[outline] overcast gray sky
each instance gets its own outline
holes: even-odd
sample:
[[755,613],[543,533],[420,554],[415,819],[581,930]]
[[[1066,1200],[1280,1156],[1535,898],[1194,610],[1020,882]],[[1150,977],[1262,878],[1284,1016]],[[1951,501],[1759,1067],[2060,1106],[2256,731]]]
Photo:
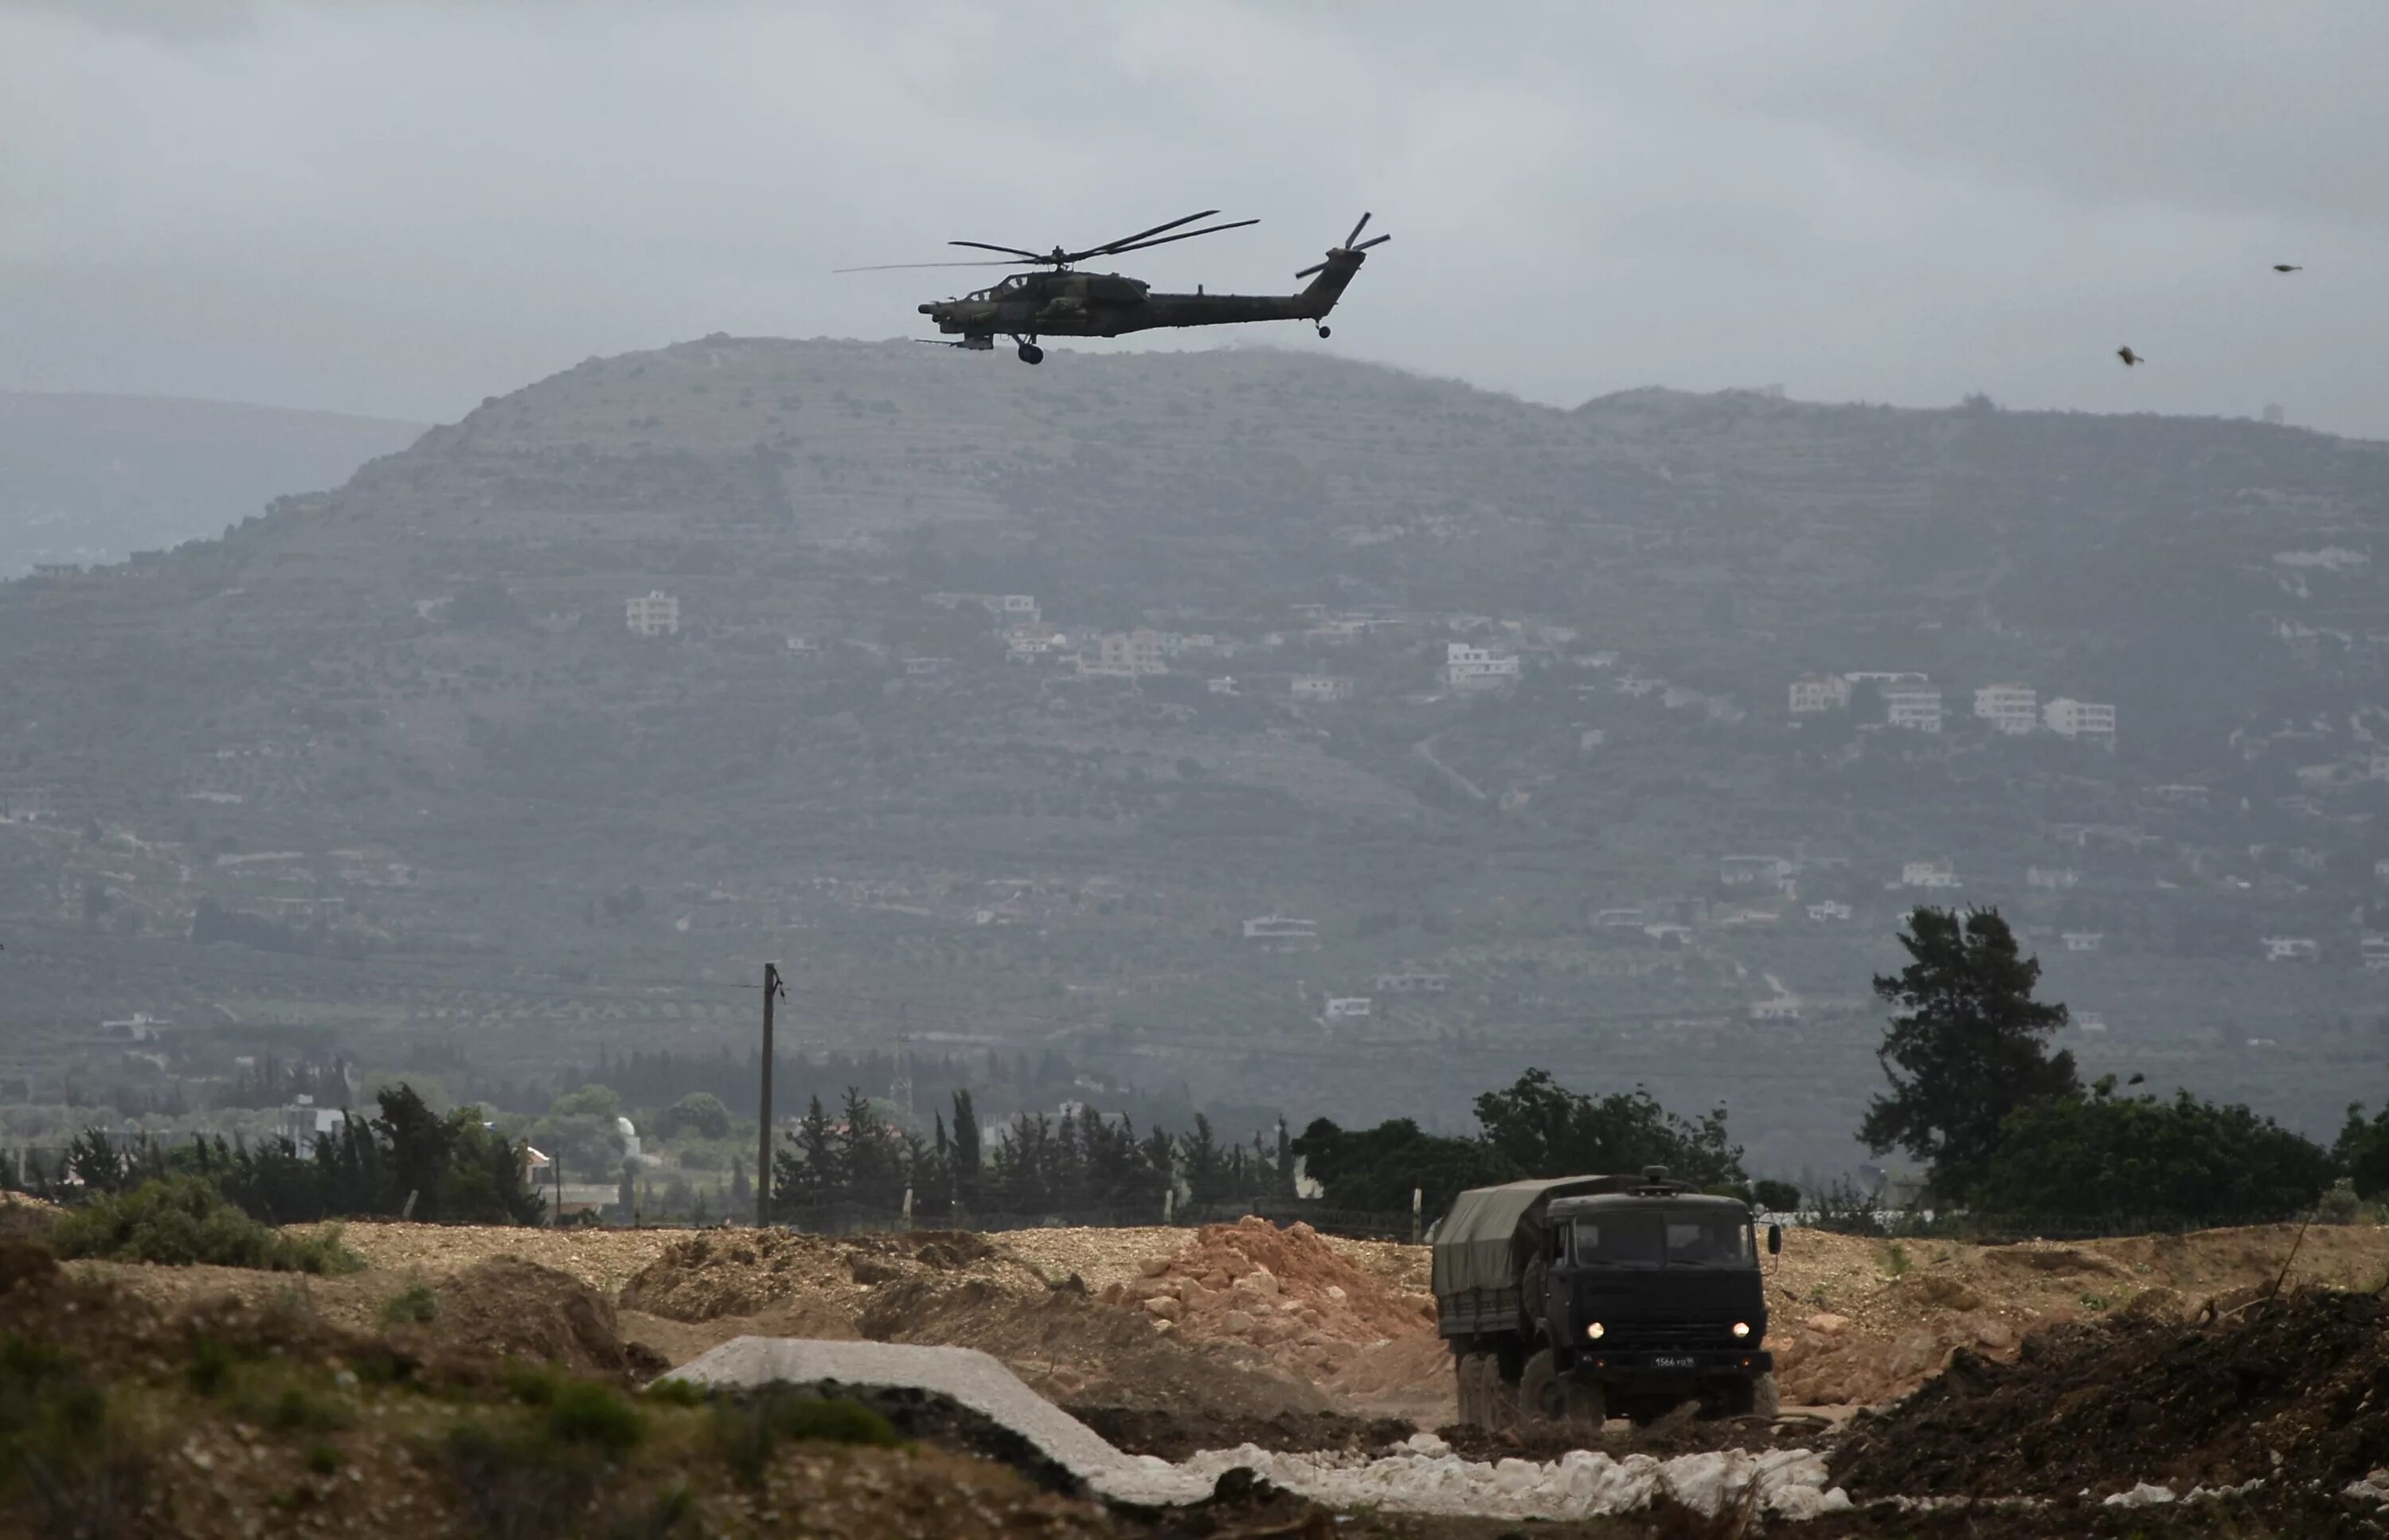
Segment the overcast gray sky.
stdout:
[[[0,0],[0,387],[176,393],[441,419],[581,359],[709,334],[926,336],[913,303],[971,285],[973,273],[829,274],[842,264],[939,259],[953,236],[1028,246],[1092,242],[1211,206],[1261,225],[1143,254],[1121,265],[1164,287],[1281,291],[1367,208],[1390,233],[1321,342],[1291,324],[1243,334],[1442,374],[1559,405],[1644,383],[1695,388],[1782,382],[1798,398],[1943,405],[1978,388],[2011,405],[2248,414],[2279,401],[2294,423],[2389,438],[2389,5],[2252,3],[1450,4],[1125,0],[1054,5],[547,0]],[[2126,342],[2151,361],[2127,373],[2113,355]]]

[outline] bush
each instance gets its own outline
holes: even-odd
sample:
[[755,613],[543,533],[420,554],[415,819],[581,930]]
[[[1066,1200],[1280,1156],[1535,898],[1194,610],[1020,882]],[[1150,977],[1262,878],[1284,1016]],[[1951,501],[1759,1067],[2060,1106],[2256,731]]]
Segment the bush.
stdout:
[[696,1090],[684,1096],[664,1113],[658,1133],[664,1138],[690,1135],[708,1139],[725,1139],[731,1131],[731,1115],[722,1101],[710,1093]]
[[715,1451],[747,1485],[759,1486],[775,1451],[782,1442],[805,1441],[897,1447],[901,1442],[892,1426],[875,1411],[847,1398],[827,1399],[788,1389],[773,1389],[750,1397],[716,1401],[709,1436]]
[[550,1435],[564,1443],[591,1445],[619,1456],[638,1445],[645,1434],[645,1421],[636,1407],[621,1394],[599,1381],[576,1380],[565,1382],[548,1406],[547,1426]]
[[362,1269],[363,1260],[339,1243],[337,1226],[305,1237],[279,1232],[240,1213],[208,1179],[181,1175],[153,1179],[126,1193],[102,1196],[71,1212],[52,1229],[49,1242],[59,1256],[182,1266],[209,1265],[331,1275]]
[[1975,1196],[1979,1209],[2017,1216],[2127,1216],[2138,1226],[2293,1217],[2306,1213],[2335,1176],[2332,1153],[2242,1105],[2218,1105],[2180,1091],[2172,1101],[2114,1096],[2111,1076],[2084,1095],[2049,1097],[2019,1108],[2006,1118]]
[[2326,1225],[2347,1226],[2358,1224],[2367,1217],[2365,1205],[2357,1194],[2351,1177],[2342,1177],[2318,1201],[2314,1216],[2316,1221]]
[[386,1301],[382,1312],[382,1318],[386,1325],[428,1324],[437,1318],[440,1307],[437,1294],[426,1284],[417,1280]]
[[19,1513],[32,1521],[29,1533],[97,1537],[153,1533],[141,1519],[152,1462],[149,1452],[114,1404],[72,1359],[53,1344],[17,1336],[0,1337],[0,1511]]

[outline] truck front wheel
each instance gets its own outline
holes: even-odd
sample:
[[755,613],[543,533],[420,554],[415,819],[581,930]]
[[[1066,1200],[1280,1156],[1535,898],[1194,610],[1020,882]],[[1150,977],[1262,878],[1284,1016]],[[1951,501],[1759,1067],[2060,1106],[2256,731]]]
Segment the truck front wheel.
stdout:
[[1527,1358],[1521,1374],[1517,1393],[1518,1418],[1521,1425],[1555,1424],[1565,1419],[1566,1413],[1565,1390],[1557,1373],[1552,1350],[1543,1347]]
[[1731,1385],[1727,1401],[1728,1415],[1758,1417],[1772,1419],[1780,1414],[1780,1393],[1775,1375],[1770,1371],[1756,1378]]

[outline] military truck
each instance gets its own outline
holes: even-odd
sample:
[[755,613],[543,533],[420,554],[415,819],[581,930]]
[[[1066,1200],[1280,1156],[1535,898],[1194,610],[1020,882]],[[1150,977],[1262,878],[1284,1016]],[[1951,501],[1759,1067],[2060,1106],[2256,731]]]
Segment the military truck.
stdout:
[[[1655,1166],[1639,1174],[1530,1180],[1463,1191],[1436,1230],[1431,1268],[1440,1331],[1453,1354],[1461,1421],[1488,1428],[1543,1422],[1597,1425],[1608,1416],[1650,1420],[1690,1400],[1715,1415],[1774,1415],[1779,1408],[1772,1357],[1764,1348],[1768,1317],[1752,1214],[1738,1200],[1704,1195]],[[1781,1250],[1781,1228],[1770,1225],[1765,1241],[1770,1254]]]

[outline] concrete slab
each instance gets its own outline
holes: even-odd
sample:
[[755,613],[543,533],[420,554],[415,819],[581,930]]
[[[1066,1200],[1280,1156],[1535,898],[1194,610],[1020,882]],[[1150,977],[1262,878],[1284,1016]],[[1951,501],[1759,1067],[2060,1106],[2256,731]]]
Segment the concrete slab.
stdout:
[[1125,1455],[1095,1432],[1035,1393],[993,1356],[977,1350],[956,1347],[741,1336],[672,1371],[672,1377],[708,1385],[755,1386],[779,1381],[805,1384],[832,1381],[850,1385],[914,1389],[941,1394],[1010,1429],[1105,1497],[1142,1504],[1176,1505],[1200,1501],[1209,1495],[1217,1473],[1208,1479],[1154,1457]]
[[993,1356],[971,1348],[743,1336],[716,1347],[672,1373],[699,1384],[748,1387],[778,1382],[907,1389],[940,1394],[1009,1429],[1105,1498],[1146,1506],[1179,1506],[1203,1501],[1224,1471],[1240,1468],[1327,1505],[1417,1512],[1567,1520],[1638,1510],[1660,1493],[1712,1516],[1756,1486],[1763,1513],[1794,1521],[1848,1508],[1849,1498],[1829,1483],[1823,1457],[1808,1449],[1710,1452],[1661,1460],[1641,1453],[1615,1460],[1603,1453],[1578,1450],[1548,1464],[1511,1458],[1491,1464],[1464,1461],[1434,1435],[1423,1433],[1374,1457],[1344,1453],[1279,1454],[1250,1446],[1198,1454],[1182,1465],[1124,1453],[1028,1387]]

